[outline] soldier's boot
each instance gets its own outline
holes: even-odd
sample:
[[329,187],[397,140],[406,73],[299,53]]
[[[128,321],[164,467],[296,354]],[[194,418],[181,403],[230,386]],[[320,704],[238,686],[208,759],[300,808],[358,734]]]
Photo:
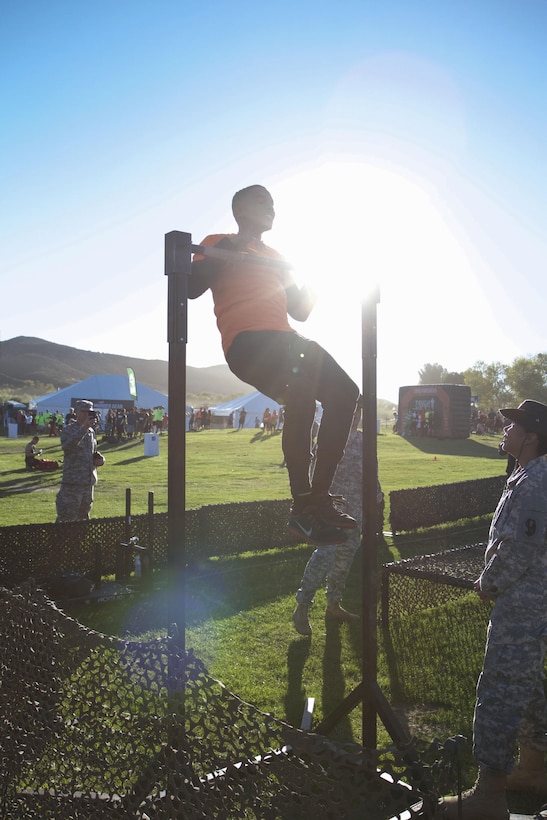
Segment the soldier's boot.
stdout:
[[295,628],[300,634],[308,636],[312,634],[312,628],[308,618],[309,607],[304,604],[298,603],[293,613],[292,618]]
[[333,601],[328,603],[325,612],[325,617],[348,623],[360,621],[359,615],[349,612],[341,606],[339,601]]
[[525,746],[520,746],[519,756],[519,760],[512,773],[508,776],[506,788],[509,790],[531,790],[543,795],[547,795],[547,776],[545,770],[545,755],[543,751],[539,751]]
[[[507,775],[480,767],[477,780],[472,789],[462,793],[462,811],[461,820],[509,820],[510,817],[506,799],[505,788]],[[442,816],[447,820],[459,820],[458,796],[442,798],[439,803],[443,810]]]

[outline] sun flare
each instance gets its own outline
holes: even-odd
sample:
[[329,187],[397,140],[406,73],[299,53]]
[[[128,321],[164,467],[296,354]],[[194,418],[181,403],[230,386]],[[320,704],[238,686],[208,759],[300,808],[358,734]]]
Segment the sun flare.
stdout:
[[[396,171],[359,162],[341,162],[331,161],[292,175],[272,186],[277,215],[270,242],[294,264],[297,281],[313,287],[318,295],[318,302],[306,326],[306,335],[326,324],[333,329],[332,337],[359,349],[360,323],[358,317],[363,299],[378,286],[382,313],[382,349],[400,346],[402,355],[415,334],[426,340],[436,339],[436,351],[455,343],[447,327],[447,311],[451,319],[459,311],[469,313],[469,296],[475,286],[475,278],[466,255],[438,204],[438,193],[416,179],[406,177]],[[424,362],[441,355],[424,348]]]

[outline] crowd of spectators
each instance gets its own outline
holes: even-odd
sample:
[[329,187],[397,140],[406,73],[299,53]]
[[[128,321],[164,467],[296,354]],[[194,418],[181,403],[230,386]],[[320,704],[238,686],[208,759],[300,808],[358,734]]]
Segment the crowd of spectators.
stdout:
[[[109,442],[113,443],[140,438],[146,433],[152,432],[160,434],[168,430],[168,415],[163,406],[158,406],[153,408],[127,408],[109,409],[104,416],[100,418],[99,428]],[[2,410],[3,425],[16,424],[18,436],[33,436],[37,434],[46,435],[52,437],[60,436],[62,429],[76,416],[72,407],[65,416],[58,410],[35,411],[24,408],[15,408],[9,405],[5,405]]]
[[168,415],[163,407],[159,406],[151,409],[140,408],[118,409],[111,408],[106,414],[103,427],[105,438],[111,443],[118,443],[122,441],[142,438],[146,432],[160,434],[168,430]]
[[[436,424],[441,419],[436,419],[435,410],[428,408],[410,410],[402,419],[395,413],[393,431],[407,437],[424,437],[437,435]],[[504,424],[504,419],[500,412],[491,409],[487,412],[472,406],[470,416],[470,433],[481,435],[492,434],[496,435],[501,434]]]
[[[250,425],[245,423],[250,421],[248,412],[245,407],[239,408],[231,412],[226,416],[213,416],[211,408],[203,406],[192,410],[188,418],[188,431],[197,432],[214,428],[219,429],[223,428],[241,430]],[[261,415],[255,415],[252,425],[255,429],[261,429],[269,435],[283,430],[285,415],[285,407],[271,409],[267,407]]]
[[[271,410],[268,406],[264,411],[262,418],[262,423],[258,425],[261,426],[266,434],[271,434],[283,430],[285,410],[283,406],[279,410],[275,409]],[[255,421],[255,427],[257,426]]]
[[207,430],[211,428],[212,414],[210,408],[205,407],[201,407],[197,409],[192,409],[189,419],[188,426],[188,431],[198,432],[203,430]]
[[435,412],[432,408],[426,407],[413,410],[405,415],[401,423],[401,419],[397,420],[394,427],[394,431],[398,432],[406,437],[427,437],[435,435]]
[[3,422],[5,427],[9,424],[16,424],[18,436],[34,435],[37,433],[46,434],[49,436],[57,436],[62,428],[65,422],[63,415],[58,410],[38,413],[36,410],[30,410],[26,408],[15,408],[9,405],[5,405],[2,412]]
[[490,410],[488,413],[475,407],[471,414],[471,432],[480,435],[484,435],[489,433],[494,434],[501,434],[505,423],[503,416],[499,411]]

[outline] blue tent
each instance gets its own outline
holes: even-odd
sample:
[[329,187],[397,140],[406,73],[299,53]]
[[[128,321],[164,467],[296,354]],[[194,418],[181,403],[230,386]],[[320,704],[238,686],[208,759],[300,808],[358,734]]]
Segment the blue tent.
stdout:
[[[38,397],[29,402],[29,408],[40,412],[53,412],[58,410],[64,417],[77,399],[90,399],[103,416],[109,408],[119,409],[133,407],[148,409],[162,406],[168,412],[168,396],[137,381],[137,398],[133,397],[129,391],[129,381],[127,375],[94,375],[64,389]],[[187,420],[192,411],[192,407],[186,407]]]
[[223,427],[228,426],[229,417],[233,414],[233,425],[236,429],[239,425],[239,416],[240,412],[244,407],[246,411],[245,428],[254,428],[257,426],[256,419],[261,424],[264,411],[266,408],[279,411],[281,405],[258,391],[255,391],[249,394],[235,398],[224,403],[211,407],[212,419],[213,426],[218,427]]

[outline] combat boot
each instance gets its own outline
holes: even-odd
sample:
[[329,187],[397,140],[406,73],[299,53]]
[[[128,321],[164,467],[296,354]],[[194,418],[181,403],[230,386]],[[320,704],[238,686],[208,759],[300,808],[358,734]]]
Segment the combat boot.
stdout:
[[533,749],[529,747],[520,746],[519,760],[512,773],[508,776],[506,788],[513,791],[522,790],[531,790],[543,795],[547,795],[547,776],[545,772],[544,760],[545,756],[544,752]]
[[309,636],[312,634],[312,630],[308,615],[309,607],[304,604],[298,603],[293,613],[292,619],[295,627],[298,632],[303,635]]
[[[462,811],[461,820],[509,820],[510,817],[505,794],[506,775],[484,768],[480,768],[476,782],[473,788],[462,794]],[[443,810],[442,816],[448,820],[459,820],[458,796],[442,798],[439,803]]]
[[326,617],[343,622],[351,623],[352,622],[358,622],[360,619],[359,615],[349,612],[341,606],[339,602],[329,602],[326,607],[325,614]]

